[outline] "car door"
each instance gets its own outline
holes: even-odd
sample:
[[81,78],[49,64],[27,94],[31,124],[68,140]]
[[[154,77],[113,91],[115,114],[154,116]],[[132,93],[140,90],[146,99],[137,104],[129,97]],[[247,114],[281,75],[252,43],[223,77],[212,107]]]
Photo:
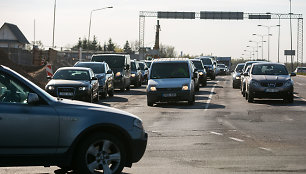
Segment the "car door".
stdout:
[[29,154],[50,154],[55,153],[58,144],[59,130],[59,116],[52,106],[48,105],[44,100],[36,105],[27,104],[27,96],[32,90],[16,78],[5,73],[0,73],[0,87],[1,85],[0,101],[0,154],[20,154],[24,155]]

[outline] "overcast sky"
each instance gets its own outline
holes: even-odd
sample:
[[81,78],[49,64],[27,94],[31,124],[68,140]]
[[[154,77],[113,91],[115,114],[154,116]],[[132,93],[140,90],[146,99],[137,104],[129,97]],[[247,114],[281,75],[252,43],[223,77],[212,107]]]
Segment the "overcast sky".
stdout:
[[[289,13],[289,0],[182,0],[86,0],[57,0],[55,38],[55,45],[58,47],[68,47],[77,43],[79,37],[83,38],[88,37],[89,18],[91,10],[108,6],[112,6],[115,8],[93,12],[92,21],[91,36],[96,35],[101,44],[105,43],[110,37],[118,45],[123,46],[126,40],[131,41],[138,40],[139,34],[139,11],[189,11],[193,12],[208,11],[226,11],[252,13]],[[179,54],[182,50],[185,54],[197,55],[202,54],[212,54],[218,56],[230,56],[234,58],[240,58],[244,52],[249,58],[249,52],[245,52],[246,46],[255,46],[256,44],[249,43],[249,39],[259,41],[260,37],[252,36],[253,33],[263,34],[267,34],[267,28],[257,26],[258,24],[267,25],[277,25],[279,20],[248,20],[238,21],[202,20],[198,19],[190,20],[183,20],[163,19],[159,21],[161,25],[160,40],[161,43],[174,46]],[[46,47],[52,46],[52,33],[54,0],[0,0],[0,26],[5,22],[16,24],[21,30],[29,41],[34,41],[34,18],[36,22],[36,40],[41,40]],[[290,49],[290,39],[289,20],[281,20],[281,61],[284,61],[283,50]],[[156,18],[146,18],[145,29],[145,46],[153,47],[154,43],[155,33]],[[271,41],[270,56],[273,62],[277,60],[277,49],[278,29],[276,27],[271,29],[272,36]],[[292,11],[296,14],[306,14],[306,0],[292,0]],[[296,49],[297,20],[293,20],[293,37],[294,48]],[[267,59],[267,45],[265,42],[264,47],[264,55]],[[261,58],[261,50],[258,57]]]

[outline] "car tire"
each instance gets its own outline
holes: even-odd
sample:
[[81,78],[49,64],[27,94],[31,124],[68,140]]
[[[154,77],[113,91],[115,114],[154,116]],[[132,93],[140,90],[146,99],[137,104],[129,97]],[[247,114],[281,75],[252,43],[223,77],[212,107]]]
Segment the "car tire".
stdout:
[[108,92],[109,97],[113,97],[114,95],[114,89],[113,88],[109,91]]
[[207,86],[207,81],[205,80],[206,81],[202,83],[202,86],[205,86],[203,87]]
[[129,91],[130,90],[130,86],[129,84],[126,88],[126,91]]
[[126,150],[124,146],[123,147],[123,142],[119,140],[116,136],[109,134],[100,132],[100,133],[90,136],[80,143],[76,151],[75,158],[75,164],[76,172],[80,174],[93,174],[97,170],[101,172],[104,171],[103,173],[120,174],[124,167],[126,160]]
[[195,102],[195,95],[194,93],[189,101],[188,99],[188,105],[193,105]]
[[217,75],[212,75],[211,78],[211,80],[215,80],[216,76]]
[[195,87],[195,91],[198,92],[200,89],[199,85]]
[[245,94],[247,96],[247,100],[249,103],[253,103],[254,99],[254,96],[250,93],[252,92],[249,92]]
[[147,106],[153,106],[154,102],[151,101],[147,99]]
[[286,96],[284,99],[285,102],[289,103],[293,103],[294,102],[294,98],[293,94],[289,94],[291,95]]

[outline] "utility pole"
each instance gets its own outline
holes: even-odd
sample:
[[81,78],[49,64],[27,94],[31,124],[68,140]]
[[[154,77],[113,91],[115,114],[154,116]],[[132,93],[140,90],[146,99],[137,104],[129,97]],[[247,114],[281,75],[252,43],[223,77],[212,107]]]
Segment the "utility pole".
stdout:
[[293,53],[292,55],[293,50],[292,52],[293,46],[292,31],[292,19],[291,14],[292,16],[292,11],[291,0],[289,0],[290,2],[290,14],[289,12],[290,20],[290,31],[291,45],[291,70],[292,72],[294,68],[293,63]]
[[159,37],[160,27],[159,20],[157,20],[156,31],[155,40],[155,44],[153,48],[153,49],[156,53],[155,52],[154,58],[158,58],[159,56]]
[[54,42],[55,28],[55,18],[56,14],[55,16],[56,12],[56,0],[55,0],[54,7],[54,15],[53,28],[53,35],[52,48],[54,48]]

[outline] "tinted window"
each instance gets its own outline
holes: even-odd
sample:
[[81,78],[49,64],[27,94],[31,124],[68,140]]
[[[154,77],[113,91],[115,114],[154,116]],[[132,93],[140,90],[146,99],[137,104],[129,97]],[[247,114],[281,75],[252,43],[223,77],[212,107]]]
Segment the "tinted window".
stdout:
[[139,66],[141,70],[145,70],[145,64],[143,63],[139,63]]
[[196,68],[197,69],[201,70],[204,69],[203,64],[202,65],[201,61],[192,61],[194,65]]
[[103,56],[94,56],[92,57],[92,61],[97,62],[103,62],[103,61],[107,63],[108,64],[110,68],[123,68],[125,64],[125,56],[112,56],[107,55]]
[[150,78],[152,79],[156,79],[173,78],[188,78],[190,77],[189,72],[188,63],[153,63],[151,69],[151,74]]
[[89,80],[89,78],[90,76],[88,71],[84,70],[60,70],[58,71],[54,74],[53,79],[72,80]]
[[87,63],[78,63],[78,64],[74,66],[79,67],[87,67],[92,69],[95,74],[98,74],[105,73],[105,68],[104,64]]
[[132,71],[136,71],[137,70],[136,65],[136,63],[135,62],[131,62],[131,69]]
[[237,72],[242,72],[242,70],[244,66],[244,64],[241,64],[237,65],[237,66],[235,70]]
[[212,65],[212,63],[211,59],[199,59],[202,61],[203,65]]
[[265,64],[267,65],[254,65],[252,69],[252,74],[255,75],[288,75],[288,72],[285,66],[281,65],[273,64],[267,64],[269,65]]

